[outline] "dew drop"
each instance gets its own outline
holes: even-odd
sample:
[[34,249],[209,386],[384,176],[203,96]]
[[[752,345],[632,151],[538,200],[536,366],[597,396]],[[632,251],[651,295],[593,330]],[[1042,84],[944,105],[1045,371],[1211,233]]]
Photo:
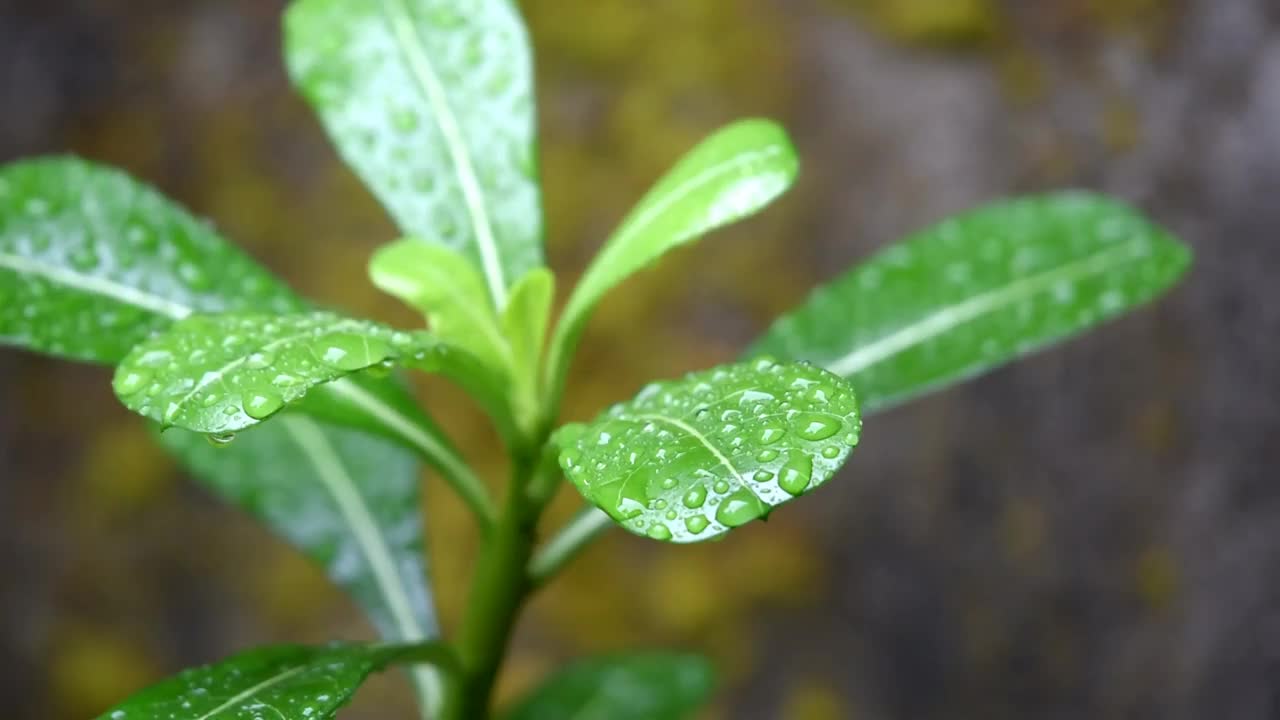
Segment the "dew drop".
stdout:
[[847,446],[852,447],[856,446],[858,442],[858,435],[855,433],[848,433],[843,437],[843,441]]
[[664,489],[670,489],[676,487],[677,481],[675,477],[669,477],[664,479],[661,483],[661,487]]
[[811,480],[813,465],[811,457],[798,450],[793,450],[788,454],[788,458],[780,470],[778,482],[780,487],[790,495],[799,495],[806,490]]
[[212,392],[204,395],[201,400],[200,403],[202,407],[209,408],[215,405],[222,397],[217,393]]
[[245,362],[245,366],[251,369],[262,369],[267,367],[274,362],[274,355],[269,351],[263,350],[250,354]]
[[277,393],[252,393],[245,403],[244,410],[246,414],[255,419],[261,420],[280,410],[284,404],[283,398]]
[[149,350],[141,355],[136,361],[138,365],[149,368],[159,368],[172,360],[172,353],[164,350]]
[[792,420],[798,435],[806,440],[815,441],[826,439],[836,434],[840,429],[842,423],[830,417],[814,413],[801,413]]
[[723,494],[728,492],[730,488],[730,485],[728,481],[724,479],[720,479],[715,482],[712,489],[718,494]]
[[684,522],[687,530],[691,533],[698,534],[702,532],[708,527],[709,523],[706,517],[699,515],[694,515],[686,518]]
[[762,483],[767,482],[774,477],[773,473],[766,470],[757,470],[752,477],[755,482]]
[[716,510],[715,517],[718,522],[728,527],[738,527],[759,517],[764,514],[767,508],[757,496],[746,487],[740,489],[732,495],[726,497]]
[[767,448],[758,452],[754,458],[759,462],[769,462],[777,458],[779,454],[777,450],[769,448]]
[[838,457],[841,451],[838,447],[832,446],[827,446],[822,449],[821,453],[824,458],[829,459],[834,459]]
[[560,462],[565,468],[570,470],[574,469],[580,464],[581,458],[581,452],[575,449],[568,449],[561,453],[560,458]]
[[678,515],[677,511],[673,509],[666,511],[665,516],[669,521],[673,521],[677,519]]
[[668,503],[665,499],[660,498],[655,501],[654,505],[656,509],[661,510],[666,508]]
[[683,504],[688,508],[695,509],[702,507],[705,502],[707,493],[705,487],[701,485],[697,485],[688,491],[684,496],[682,500]]
[[655,522],[648,527],[646,535],[654,540],[666,541],[672,539],[672,534],[669,528],[664,524],[660,522]]
[[645,510],[645,504],[631,497],[623,497],[618,500],[617,513],[622,519],[627,520],[637,517]]
[[360,336],[344,333],[336,333],[325,338],[320,355],[322,361],[329,366],[342,371],[352,371],[362,369],[386,359],[391,353],[387,344],[378,338]]
[[295,376],[284,373],[279,373],[271,381],[272,385],[278,388],[283,389],[293,387],[299,384],[299,380]]
[[222,434],[210,434],[206,436],[206,438],[210,445],[221,448],[226,446],[235,440],[235,433],[224,433]]
[[151,381],[152,377],[150,373],[145,370],[139,369],[127,371],[117,375],[113,383],[116,394],[120,396],[126,396],[135,394],[139,392]]
[[762,444],[772,444],[777,442],[783,438],[786,434],[786,430],[783,426],[776,424],[769,424],[762,428],[757,435],[757,441]]

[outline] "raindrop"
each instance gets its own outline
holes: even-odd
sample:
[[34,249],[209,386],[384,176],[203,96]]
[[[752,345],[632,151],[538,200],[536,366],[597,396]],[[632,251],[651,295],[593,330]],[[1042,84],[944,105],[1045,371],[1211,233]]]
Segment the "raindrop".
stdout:
[[715,482],[712,489],[718,494],[723,494],[728,492],[730,488],[730,485],[728,481],[724,479],[720,479]]
[[150,373],[144,370],[139,369],[127,371],[116,376],[114,383],[114,389],[117,395],[124,396],[135,394],[142,390],[152,379]]
[[666,511],[665,516],[669,521],[673,521],[677,519],[678,513],[673,509]]
[[701,508],[705,501],[707,493],[705,487],[701,485],[697,485],[688,491],[683,497],[682,502],[687,508],[694,509]]
[[273,378],[271,382],[275,387],[283,389],[295,386],[299,383],[298,378],[285,373],[280,373]]
[[783,438],[786,433],[786,429],[780,425],[774,424],[770,424],[762,428],[757,435],[757,441],[763,444],[772,444],[777,442]]
[[769,462],[777,458],[779,454],[777,450],[771,448],[767,448],[758,452],[754,458],[759,462]]
[[691,533],[698,534],[704,531],[710,523],[705,516],[698,515],[686,517],[685,522],[686,529]]
[[665,499],[660,498],[655,501],[654,505],[656,509],[661,510],[666,508],[668,503]]
[[785,491],[792,495],[799,495],[806,490],[811,480],[813,466],[811,457],[799,451],[794,450],[789,453],[786,463],[782,467],[779,474],[779,485]]
[[832,446],[827,446],[822,449],[821,453],[824,458],[830,459],[834,459],[839,456],[841,451],[838,447]]
[[798,435],[805,439],[813,441],[823,440],[836,434],[839,430],[841,425],[839,421],[826,416],[814,413],[800,413],[792,421]]
[[748,489],[744,487],[725,499],[716,510],[715,518],[718,522],[728,527],[738,527],[759,517],[766,511],[766,507],[758,497]]
[[253,369],[262,369],[268,367],[275,359],[273,353],[267,350],[262,350],[249,355],[245,362],[246,367]]
[[269,392],[267,393],[253,393],[245,403],[244,409],[246,414],[255,419],[261,420],[280,410],[284,404],[283,398],[279,395]]
[[661,483],[661,487],[664,489],[670,489],[676,487],[677,481],[675,477],[669,477],[664,479]]
[[645,510],[644,504],[636,499],[628,497],[623,497],[619,499],[617,507],[617,512],[622,519],[627,520],[637,517]]
[[757,470],[754,474],[752,478],[755,482],[762,483],[767,482],[774,477],[773,473],[766,470]]
[[202,407],[209,408],[215,405],[221,398],[220,394],[210,392],[202,397],[201,402]]
[[669,528],[664,524],[660,522],[655,522],[649,526],[646,535],[654,540],[666,541],[672,539],[672,534]]
[[389,346],[379,338],[365,337],[344,333],[337,333],[326,337],[320,355],[322,361],[329,366],[342,371],[352,371],[362,369],[386,359],[391,354]]
[[235,438],[235,433],[224,433],[222,434],[210,434],[206,436],[209,444],[215,447],[224,447],[230,444]]

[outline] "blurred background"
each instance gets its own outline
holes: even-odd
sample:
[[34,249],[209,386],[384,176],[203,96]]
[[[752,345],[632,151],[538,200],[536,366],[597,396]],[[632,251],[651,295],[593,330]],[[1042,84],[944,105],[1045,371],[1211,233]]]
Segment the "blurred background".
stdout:
[[[749,114],[776,116],[792,128],[805,164],[799,188],[762,216],[669,258],[602,306],[584,342],[566,415],[578,418],[634,393],[643,382],[728,360],[809,288],[903,234],[998,195],[1074,185],[1112,192],[1137,204],[1195,246],[1198,262],[1182,287],[1156,305],[1088,336],[961,387],[870,419],[854,461],[818,495],[711,545],[671,549],[614,532],[531,605],[502,685],[508,698],[566,659],[604,650],[668,645],[707,652],[721,667],[721,692],[706,718],[1217,718],[1280,718],[1280,282],[1280,3],[1252,0],[523,0],[538,56],[550,262],[570,280],[636,198],[681,153],[719,124]],[[256,643],[367,637],[370,632],[351,605],[296,553],[182,477],[111,394],[107,372],[4,350],[0,352],[0,709],[9,720],[83,720],[153,679]],[[281,0],[0,0],[0,160],[67,150],[125,167],[194,209],[309,296],[405,325],[413,316],[369,287],[362,270],[369,251],[395,234],[385,215],[331,151],[316,121],[287,85],[279,54]],[[457,618],[475,541],[459,503],[426,478],[437,591],[446,619]],[[499,476],[488,429],[457,391],[431,383],[419,389],[491,477]],[[411,718],[405,683],[394,674],[372,684],[344,718]],[[554,509],[563,518],[577,506],[570,490]]]

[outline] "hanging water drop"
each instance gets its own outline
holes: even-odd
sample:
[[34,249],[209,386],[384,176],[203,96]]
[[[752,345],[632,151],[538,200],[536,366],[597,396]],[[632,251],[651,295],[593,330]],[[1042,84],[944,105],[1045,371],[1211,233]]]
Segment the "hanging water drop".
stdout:
[[815,441],[823,440],[836,434],[840,430],[841,422],[829,416],[813,413],[799,413],[792,421],[798,435],[806,440]]
[[813,464],[810,456],[798,450],[792,450],[779,473],[778,480],[779,485],[785,491],[792,495],[799,495],[807,489],[812,477]]
[[767,508],[759,498],[747,488],[743,487],[733,494],[725,498],[716,511],[715,517],[718,522],[730,528],[741,526],[763,515]]

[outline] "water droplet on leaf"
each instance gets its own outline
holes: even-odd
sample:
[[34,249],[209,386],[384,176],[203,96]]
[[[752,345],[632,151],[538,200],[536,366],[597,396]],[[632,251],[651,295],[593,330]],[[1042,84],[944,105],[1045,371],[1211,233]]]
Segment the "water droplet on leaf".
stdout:
[[812,477],[812,458],[801,451],[794,450],[789,453],[788,458],[779,473],[779,485],[785,491],[792,495],[800,495],[808,486]]

